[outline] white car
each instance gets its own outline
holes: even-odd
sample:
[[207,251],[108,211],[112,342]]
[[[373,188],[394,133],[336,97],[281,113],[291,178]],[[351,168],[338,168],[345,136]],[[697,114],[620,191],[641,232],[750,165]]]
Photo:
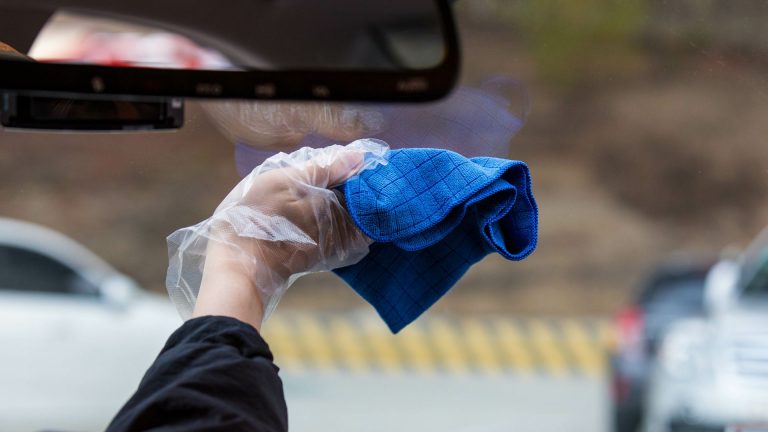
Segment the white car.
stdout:
[[675,431],[707,432],[722,431],[733,425],[768,425],[768,229],[738,261],[725,261],[713,267],[706,287],[709,313],[706,317],[681,320],[673,325],[664,337],[649,388],[644,430],[648,432]]
[[144,373],[162,347],[170,333],[182,323],[168,299],[144,291],[132,280],[71,239],[43,227],[15,220],[0,218],[0,431],[19,431],[47,429],[66,430],[102,430],[135,389]]

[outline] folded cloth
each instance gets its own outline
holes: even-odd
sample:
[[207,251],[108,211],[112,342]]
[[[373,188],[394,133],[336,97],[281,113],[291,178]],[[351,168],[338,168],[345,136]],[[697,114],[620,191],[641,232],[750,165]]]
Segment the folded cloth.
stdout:
[[414,320],[446,293],[472,265],[491,252],[496,252],[511,260],[522,260],[534,250],[537,239],[538,210],[532,194],[529,169],[523,162],[489,157],[475,157],[470,159],[448,150],[412,148],[391,151],[388,164],[365,171],[342,185],[348,210],[358,227],[374,241],[367,256],[358,263],[334,271],[376,309],[394,334]]

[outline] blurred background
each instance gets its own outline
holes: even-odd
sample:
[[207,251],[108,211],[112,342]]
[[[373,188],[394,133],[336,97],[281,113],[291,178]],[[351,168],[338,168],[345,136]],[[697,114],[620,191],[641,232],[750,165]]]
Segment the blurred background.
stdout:
[[[427,315],[427,323],[445,322],[450,331],[435,338],[432,323],[422,334],[389,341],[408,358],[410,341],[438,354],[433,362],[418,353],[405,362],[412,374],[379,382],[374,373],[351,379],[343,371],[354,367],[354,352],[315,353],[310,346],[321,336],[301,335],[305,326],[328,330],[337,316],[348,317],[353,323],[369,323],[368,306],[332,274],[306,276],[289,290],[266,332],[308,338],[306,352],[286,352],[286,383],[294,430],[321,430],[326,421],[330,430],[386,430],[396,426],[368,411],[363,401],[346,420],[319,420],[333,399],[376,387],[369,404],[381,408],[416,382],[413,400],[437,402],[412,413],[406,403],[395,410],[422,430],[544,430],[573,431],[634,430],[636,426],[620,426],[617,412],[635,378],[619,377],[621,350],[637,326],[643,329],[642,292],[669,272],[696,286],[696,307],[680,316],[707,315],[703,294],[707,271],[718,259],[737,256],[768,222],[768,2],[759,0],[569,0],[463,0],[455,3],[463,51],[463,82],[471,84],[494,75],[510,75],[526,89],[530,106],[525,125],[509,144],[509,157],[529,163],[540,213],[540,240],[535,254],[516,264],[493,255],[480,262]],[[146,289],[163,294],[167,257],[165,237],[176,229],[203,221],[237,182],[232,143],[215,126],[197,102],[189,102],[185,127],[178,132],[85,135],[0,131],[0,216],[42,224],[78,241]],[[518,363],[484,366],[482,354],[463,362],[469,371],[451,378],[450,355],[429,344],[455,333],[458,341],[496,347],[509,342],[497,327],[512,322],[523,340],[515,345],[529,362]],[[694,425],[695,418],[670,414],[656,430],[672,430],[675,420]],[[335,357],[346,359],[331,378],[311,371],[335,364]],[[436,394],[457,394],[470,388],[474,396],[440,401]],[[752,399],[753,411],[768,410],[764,392]],[[471,414],[450,421],[451,406],[462,407]],[[768,357],[758,357],[756,368],[768,375]],[[382,324],[374,323],[371,335],[382,335]],[[343,324],[330,333],[344,338]],[[656,357],[656,341],[648,356]],[[477,373],[490,368],[495,374]]]

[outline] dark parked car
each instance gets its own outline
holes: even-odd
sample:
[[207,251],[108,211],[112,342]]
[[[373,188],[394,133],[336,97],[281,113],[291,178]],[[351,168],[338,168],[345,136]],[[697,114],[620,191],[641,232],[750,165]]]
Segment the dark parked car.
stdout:
[[707,259],[677,259],[665,263],[659,266],[650,274],[642,285],[634,302],[618,313],[615,318],[616,347],[610,359],[612,386],[613,418],[613,427],[615,432],[635,432],[641,424],[646,385],[658,344],[667,328],[676,320],[704,314],[704,288],[706,276],[714,261]]

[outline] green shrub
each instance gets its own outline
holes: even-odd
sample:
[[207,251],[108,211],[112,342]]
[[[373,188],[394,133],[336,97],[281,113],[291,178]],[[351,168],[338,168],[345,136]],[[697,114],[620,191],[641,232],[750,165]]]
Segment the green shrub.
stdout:
[[564,89],[586,81],[610,78],[615,74],[637,68],[642,63],[637,41],[647,17],[646,0],[523,0],[516,4],[514,13],[506,15],[519,30],[536,62],[540,77],[548,83]]

